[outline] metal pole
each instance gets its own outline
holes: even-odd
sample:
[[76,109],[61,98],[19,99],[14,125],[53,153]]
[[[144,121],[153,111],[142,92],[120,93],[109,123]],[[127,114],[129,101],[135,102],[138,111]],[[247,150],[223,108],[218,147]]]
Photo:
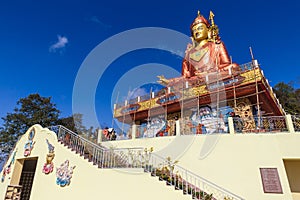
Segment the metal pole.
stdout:
[[[116,101],[114,107],[113,115],[115,116],[115,111],[116,113],[117,105],[119,96],[119,92],[118,90]],[[112,118],[112,128],[114,128],[114,118]]]
[[254,75],[255,81],[256,93],[257,113],[257,119],[258,117],[257,121],[258,119],[257,124],[259,129],[260,127],[260,116],[261,118],[260,109],[259,99],[258,92],[259,94],[258,87],[258,86],[256,74],[256,67],[254,62],[255,60],[253,54],[252,49],[253,48],[249,47],[252,60],[252,63]]

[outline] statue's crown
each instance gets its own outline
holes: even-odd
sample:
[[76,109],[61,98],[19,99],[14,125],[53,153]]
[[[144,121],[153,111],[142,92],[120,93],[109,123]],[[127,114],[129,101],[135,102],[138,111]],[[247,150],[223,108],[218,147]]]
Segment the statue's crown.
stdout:
[[190,27],[192,30],[192,27],[196,25],[197,24],[202,23],[206,24],[207,27],[211,26],[210,25],[208,21],[205,17],[200,14],[200,11],[198,11],[198,15],[193,22]]

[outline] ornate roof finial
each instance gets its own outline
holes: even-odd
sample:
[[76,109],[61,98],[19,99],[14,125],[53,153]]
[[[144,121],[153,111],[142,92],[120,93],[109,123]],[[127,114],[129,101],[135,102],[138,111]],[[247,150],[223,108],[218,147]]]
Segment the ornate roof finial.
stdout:
[[199,9],[197,13],[199,17],[200,16],[201,16],[200,10]]
[[214,14],[211,10],[210,12],[209,19],[211,21],[211,25],[214,26],[215,25],[214,22]]

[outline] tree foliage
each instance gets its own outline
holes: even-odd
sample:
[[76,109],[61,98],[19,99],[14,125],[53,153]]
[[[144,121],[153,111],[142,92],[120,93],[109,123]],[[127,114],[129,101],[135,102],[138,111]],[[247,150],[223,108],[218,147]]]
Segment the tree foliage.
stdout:
[[286,112],[293,115],[300,114],[300,89],[296,89],[293,87],[293,83],[291,82],[287,84],[283,82],[280,82],[274,86],[274,91],[281,104]]
[[57,124],[58,119],[60,111],[57,109],[55,104],[51,102],[51,97],[42,97],[38,94],[31,94],[25,98],[21,98],[17,103],[17,107],[15,108],[13,113],[7,113],[7,116],[2,118],[4,122],[3,126],[0,131],[0,145],[2,152],[0,153],[5,154],[9,153],[18,139],[20,135],[24,134],[28,128],[35,124],[39,124],[44,127],[46,127]]
[[60,118],[57,123],[57,125],[61,125],[76,133],[81,134],[86,131],[85,125],[84,127],[82,124],[82,119],[83,115],[79,113],[76,113],[71,116],[63,118]]

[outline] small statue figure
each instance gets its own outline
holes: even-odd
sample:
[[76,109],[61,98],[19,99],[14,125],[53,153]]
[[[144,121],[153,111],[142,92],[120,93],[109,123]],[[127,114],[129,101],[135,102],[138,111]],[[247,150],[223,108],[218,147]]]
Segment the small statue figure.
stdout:
[[70,170],[69,167],[69,160],[66,160],[65,162],[61,164],[59,168],[57,168],[56,174],[57,180],[56,178],[56,183],[62,187],[63,187],[70,184],[70,181],[72,177],[73,171],[75,167],[75,166],[70,167]]
[[34,141],[30,140],[28,140],[25,145],[24,148],[25,149],[24,152],[24,156],[26,157],[30,155],[35,143]]
[[33,139],[35,135],[35,129],[33,128],[30,132],[28,136],[28,139],[24,146],[24,156],[26,157],[30,155],[35,143],[33,140]]
[[3,169],[2,178],[1,177],[1,182],[4,182],[6,175],[8,175],[11,171],[11,165],[9,164],[8,166]]
[[219,34],[218,27],[214,23],[213,17],[215,17],[211,11],[210,15],[211,25],[207,19],[202,16],[198,10],[198,15],[193,22],[190,27],[192,38],[192,44],[188,44],[185,54],[185,57],[182,64],[182,74],[184,78],[189,78],[195,76],[201,76],[208,73],[213,73],[220,72],[220,74],[231,74],[232,72],[239,71],[240,67],[236,63],[232,63],[224,44],[220,39]]
[[9,165],[5,167],[4,166],[2,175],[1,179],[1,182],[4,182],[6,175],[10,174],[12,165],[14,164],[16,154],[17,150],[14,152],[14,153],[12,158],[9,164],[7,164]]
[[52,172],[54,167],[53,162],[52,162],[54,158],[55,154],[54,153],[54,146],[50,144],[48,140],[46,138],[47,145],[48,143],[48,148],[49,152],[46,156],[46,162],[43,167],[43,171],[42,172],[46,174],[48,174]]

